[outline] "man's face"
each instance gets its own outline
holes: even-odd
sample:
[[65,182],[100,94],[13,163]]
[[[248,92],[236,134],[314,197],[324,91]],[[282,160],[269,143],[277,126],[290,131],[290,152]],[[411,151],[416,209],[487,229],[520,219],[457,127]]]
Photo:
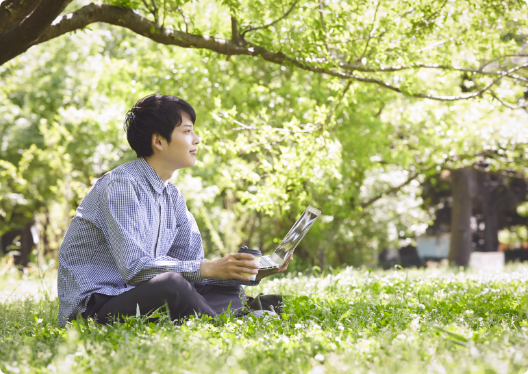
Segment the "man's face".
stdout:
[[197,147],[201,140],[195,133],[193,128],[193,124],[189,116],[184,112],[182,112],[182,124],[174,128],[171,138],[171,142],[167,143],[163,138],[163,151],[158,153],[165,161],[173,165],[177,169],[193,166],[196,163]]

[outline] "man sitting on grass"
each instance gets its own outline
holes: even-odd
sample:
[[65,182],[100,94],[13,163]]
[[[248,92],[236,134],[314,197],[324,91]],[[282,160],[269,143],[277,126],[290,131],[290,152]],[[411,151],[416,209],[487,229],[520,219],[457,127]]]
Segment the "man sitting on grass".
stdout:
[[[135,315],[138,308],[144,314],[167,304],[172,319],[184,318],[194,314],[213,316],[224,311],[231,305],[232,311],[241,308],[244,291],[241,285],[257,285],[262,278],[286,270],[289,260],[279,269],[258,272],[252,254],[233,253],[214,261],[205,261],[200,232],[193,216],[188,210],[184,198],[176,187],[168,181],[176,170],[194,165],[200,140],[194,131],[196,115],[191,105],[178,97],[155,94],[139,100],[126,115],[125,126],[128,142],[139,158],[116,168],[99,179],[80,204],[69,226],[59,252],[58,292],[60,301],[59,322],[62,327],[80,313],[84,318],[95,317],[102,323],[107,322],[109,316],[122,316]],[[255,282],[242,273],[258,274]]]

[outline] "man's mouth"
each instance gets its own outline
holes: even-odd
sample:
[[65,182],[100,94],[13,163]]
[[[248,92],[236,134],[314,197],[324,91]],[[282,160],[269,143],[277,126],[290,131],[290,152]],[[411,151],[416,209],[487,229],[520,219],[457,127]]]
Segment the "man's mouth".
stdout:
[[193,150],[191,150],[190,153],[194,155],[198,154],[197,153],[197,150],[195,149]]

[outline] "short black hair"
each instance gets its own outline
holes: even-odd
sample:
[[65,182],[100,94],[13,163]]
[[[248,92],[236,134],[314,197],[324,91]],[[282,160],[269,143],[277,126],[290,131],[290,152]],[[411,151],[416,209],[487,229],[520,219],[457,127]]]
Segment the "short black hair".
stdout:
[[196,113],[191,105],[179,97],[159,94],[153,94],[140,99],[127,113],[125,118],[124,127],[127,135],[127,139],[131,147],[136,153],[138,158],[151,156],[154,152],[152,148],[152,134],[158,134],[170,143],[172,133],[175,127],[182,125],[182,111],[186,113],[194,124],[196,119]]

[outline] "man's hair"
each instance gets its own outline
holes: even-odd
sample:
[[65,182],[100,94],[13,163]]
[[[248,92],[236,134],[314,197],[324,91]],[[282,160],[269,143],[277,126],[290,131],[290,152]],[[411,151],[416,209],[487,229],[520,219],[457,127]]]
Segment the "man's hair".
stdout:
[[182,111],[186,113],[194,124],[196,119],[196,115],[192,106],[182,99],[175,96],[157,94],[153,94],[140,99],[127,113],[125,118],[124,127],[127,135],[127,139],[131,147],[136,153],[138,158],[151,156],[154,152],[152,148],[152,134],[158,134],[170,143],[172,133],[175,127],[182,125]]

